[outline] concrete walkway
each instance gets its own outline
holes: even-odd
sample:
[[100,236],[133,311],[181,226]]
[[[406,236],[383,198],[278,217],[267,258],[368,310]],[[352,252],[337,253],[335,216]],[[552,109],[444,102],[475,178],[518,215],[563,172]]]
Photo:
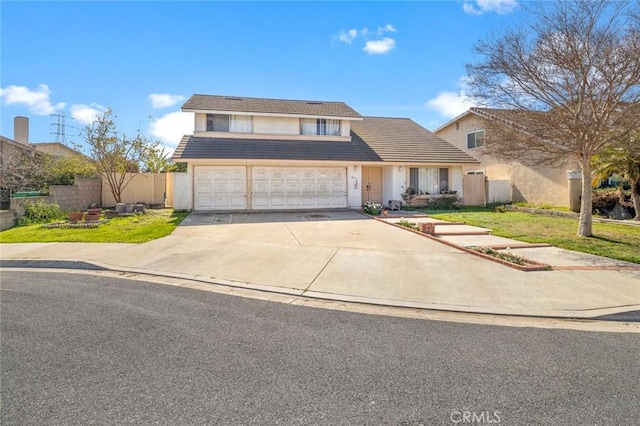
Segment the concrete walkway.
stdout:
[[[113,270],[154,274],[324,299],[408,307],[470,312],[536,316],[586,318],[640,310],[640,265],[550,247],[518,248],[518,255],[562,268],[553,271],[523,272],[469,254],[453,247],[350,211],[317,212],[210,214],[192,213],[170,236],[142,244],[36,243],[26,244],[0,244],[1,266],[68,266],[72,262],[83,262]],[[460,245],[517,245],[523,243],[489,235],[486,230],[469,226],[439,224],[435,231],[444,233],[439,238]],[[411,221],[436,221],[425,217],[412,217]],[[397,216],[386,221],[399,221]]]

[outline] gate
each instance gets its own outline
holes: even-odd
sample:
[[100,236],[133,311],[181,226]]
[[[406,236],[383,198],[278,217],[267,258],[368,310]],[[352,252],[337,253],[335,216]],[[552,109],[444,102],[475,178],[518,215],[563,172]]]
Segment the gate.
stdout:
[[464,205],[473,206],[482,206],[486,205],[485,175],[469,175],[465,174],[463,177],[463,183]]

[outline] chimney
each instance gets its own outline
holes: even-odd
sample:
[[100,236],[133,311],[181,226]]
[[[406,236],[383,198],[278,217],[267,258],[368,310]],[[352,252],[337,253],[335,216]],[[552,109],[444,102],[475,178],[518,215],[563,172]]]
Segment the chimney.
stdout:
[[14,119],[14,140],[23,144],[29,145],[29,118],[21,116],[15,116]]

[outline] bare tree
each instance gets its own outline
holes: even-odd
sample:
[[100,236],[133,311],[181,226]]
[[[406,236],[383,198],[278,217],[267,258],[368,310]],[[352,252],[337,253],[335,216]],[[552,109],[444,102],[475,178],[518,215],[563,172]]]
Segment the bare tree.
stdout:
[[116,202],[120,203],[122,199],[122,193],[128,184],[139,171],[140,165],[156,148],[156,144],[149,141],[138,131],[133,138],[129,138],[123,133],[119,133],[112,117],[112,109],[107,109],[102,115],[98,116],[94,122],[83,129],[83,136],[89,148],[89,155],[95,162],[98,174],[105,179]]
[[524,8],[531,21],[505,33],[477,43],[474,50],[481,56],[477,63],[467,64],[470,92],[481,104],[499,109],[484,110],[491,130],[486,133],[485,152],[507,160],[512,159],[531,164],[553,164],[575,162],[582,170],[582,192],[578,236],[592,236],[592,159],[640,126],[640,24],[637,2],[596,0],[590,1],[560,1],[552,3],[536,2]]
[[0,201],[4,204],[8,203],[11,195],[19,191],[47,191],[50,185],[71,185],[76,176],[89,177],[96,175],[94,166],[79,156],[57,156],[37,151],[16,150],[3,154],[0,169]]

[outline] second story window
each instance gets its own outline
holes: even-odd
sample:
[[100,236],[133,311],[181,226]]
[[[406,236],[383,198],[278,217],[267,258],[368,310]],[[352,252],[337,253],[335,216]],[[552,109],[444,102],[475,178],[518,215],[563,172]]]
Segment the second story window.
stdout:
[[220,132],[245,133],[252,133],[252,117],[250,116],[235,115],[215,114],[207,114],[207,131]]
[[467,149],[471,149],[478,148],[484,146],[485,132],[484,130],[477,130],[479,131],[472,132],[467,134]]
[[321,135],[340,136],[340,120],[324,119],[301,119],[301,135]]

